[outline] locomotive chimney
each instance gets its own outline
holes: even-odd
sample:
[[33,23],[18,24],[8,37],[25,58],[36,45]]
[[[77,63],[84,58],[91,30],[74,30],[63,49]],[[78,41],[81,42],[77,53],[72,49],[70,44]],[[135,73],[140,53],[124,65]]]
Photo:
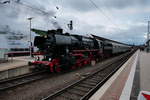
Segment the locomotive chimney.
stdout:
[[57,34],[63,34],[63,29],[59,28],[58,30],[57,28]]
[[48,30],[48,34],[56,34],[56,30]]
[[60,28],[56,30],[48,30],[48,34],[63,34],[63,29]]

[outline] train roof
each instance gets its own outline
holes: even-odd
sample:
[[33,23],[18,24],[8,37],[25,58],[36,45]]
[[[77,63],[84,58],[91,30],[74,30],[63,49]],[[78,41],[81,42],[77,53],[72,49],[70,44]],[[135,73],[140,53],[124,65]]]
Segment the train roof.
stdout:
[[120,44],[124,45],[131,46],[131,45],[123,43],[109,39],[108,39],[98,36],[91,34],[94,38],[104,41],[107,41]]

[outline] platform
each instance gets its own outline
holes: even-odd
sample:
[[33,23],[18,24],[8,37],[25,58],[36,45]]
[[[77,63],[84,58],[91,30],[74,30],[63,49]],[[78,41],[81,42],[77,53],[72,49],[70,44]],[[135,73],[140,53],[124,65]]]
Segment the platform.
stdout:
[[[103,85],[90,99],[91,100],[137,100],[138,95],[140,91],[150,91],[150,53],[142,52],[141,52],[138,50],[121,68],[106,82],[107,83]],[[147,100],[146,98],[145,100]]]
[[11,77],[20,75],[25,74],[30,72],[28,64],[28,61],[31,61],[35,59],[28,56],[23,56],[21,57],[17,57],[9,58],[7,62],[4,63],[0,63],[0,79],[3,79]]

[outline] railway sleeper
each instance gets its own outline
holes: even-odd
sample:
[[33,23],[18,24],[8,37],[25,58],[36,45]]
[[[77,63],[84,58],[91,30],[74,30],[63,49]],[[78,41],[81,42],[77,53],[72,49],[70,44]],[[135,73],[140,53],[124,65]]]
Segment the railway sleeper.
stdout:
[[101,72],[96,74],[98,75],[97,76],[103,77],[107,74]]
[[95,83],[93,83],[89,81],[83,81],[82,83],[94,86],[97,84]]
[[[67,100],[78,100],[82,97],[76,94],[74,94],[67,92],[61,95],[61,96],[65,98],[67,98],[63,100],[69,99]],[[62,99],[57,99],[60,100]]]
[[6,87],[12,85],[12,83],[8,83],[10,84],[7,83],[5,84],[0,84],[0,86],[1,88]]
[[93,86],[85,84],[81,84],[77,86],[85,87],[91,89],[93,88]]
[[81,84],[91,87],[95,86],[95,84],[91,84],[88,82],[82,82]]
[[78,87],[74,87],[72,88],[78,91],[88,92],[90,90],[88,90],[84,88]]
[[69,97],[71,96],[67,96],[61,95],[59,96],[54,99],[48,99],[51,100],[76,100]]
[[81,86],[77,85],[79,86],[75,86],[74,88],[80,89],[84,91],[89,91],[91,88]]
[[100,77],[94,77],[89,80],[94,81],[98,82],[102,80],[104,78]]
[[91,77],[103,77],[107,74],[102,71],[100,71],[100,72],[93,76]]
[[89,81],[87,82],[97,83],[102,79],[96,79],[98,80],[92,79],[90,79],[86,81]]
[[69,89],[67,92],[81,96],[82,96],[87,92],[80,91],[73,89]]

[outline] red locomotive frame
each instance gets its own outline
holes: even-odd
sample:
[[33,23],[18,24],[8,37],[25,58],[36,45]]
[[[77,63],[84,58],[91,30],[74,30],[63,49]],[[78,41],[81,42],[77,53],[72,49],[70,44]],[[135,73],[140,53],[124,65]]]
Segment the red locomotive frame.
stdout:
[[[70,52],[70,56],[75,57],[76,59],[75,64],[71,66],[70,65],[70,69],[74,69],[82,67],[86,65],[91,64],[92,61],[97,62],[101,59],[102,59],[104,55],[103,55],[102,51],[98,50],[99,49],[96,49],[92,50],[73,50],[71,54]],[[54,58],[56,59],[52,59],[52,61],[36,61],[30,62],[30,65],[42,65],[47,68],[48,68],[50,72],[59,72],[63,71],[61,67],[60,58]],[[34,53],[34,55],[43,55],[43,53]],[[85,55],[84,53],[86,53],[89,55],[86,55],[88,57],[85,57]]]

